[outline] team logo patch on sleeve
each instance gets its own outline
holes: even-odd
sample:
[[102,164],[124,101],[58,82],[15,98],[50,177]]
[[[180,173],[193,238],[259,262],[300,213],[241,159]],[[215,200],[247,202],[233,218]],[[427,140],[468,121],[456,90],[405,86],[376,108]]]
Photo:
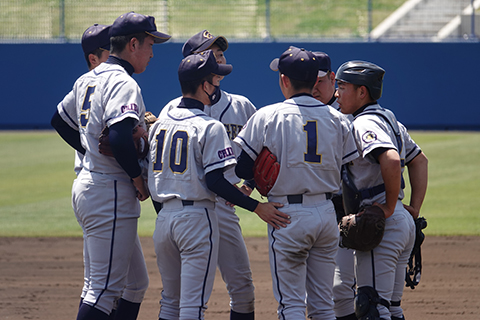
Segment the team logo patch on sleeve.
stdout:
[[233,150],[231,147],[226,147],[228,148],[218,151],[218,156],[220,159],[224,159],[230,156],[232,156],[234,155]]
[[139,111],[137,104],[133,103],[130,103],[132,104],[122,106],[121,108],[121,112],[124,113],[129,111],[133,111],[137,113],[138,115]]
[[362,139],[365,143],[371,143],[377,140],[377,136],[374,132],[370,131],[368,131],[363,134]]

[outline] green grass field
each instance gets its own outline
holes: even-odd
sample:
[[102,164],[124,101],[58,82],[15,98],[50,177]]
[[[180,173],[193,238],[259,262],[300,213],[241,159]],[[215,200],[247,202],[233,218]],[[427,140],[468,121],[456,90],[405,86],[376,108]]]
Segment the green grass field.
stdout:
[[[0,131],[0,236],[81,236],[81,230],[75,219],[70,203],[71,187],[74,177],[73,166],[74,152],[54,131]],[[480,184],[480,171],[478,167],[480,155],[480,132],[419,132],[415,131],[410,134],[422,148],[429,159],[429,186],[422,213],[427,218],[428,226],[425,230],[426,235],[480,235],[480,199],[478,195]],[[238,209],[244,236],[266,236],[266,224],[253,213]],[[149,199],[142,204],[142,215],[139,225],[139,233],[143,236],[152,236],[156,216]],[[409,189],[405,198],[409,199]],[[256,192],[255,197],[260,198]]]

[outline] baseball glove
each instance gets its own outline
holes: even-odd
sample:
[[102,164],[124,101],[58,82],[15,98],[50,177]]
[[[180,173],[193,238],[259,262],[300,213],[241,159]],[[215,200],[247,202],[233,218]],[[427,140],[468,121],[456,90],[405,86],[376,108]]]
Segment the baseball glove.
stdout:
[[[136,126],[132,131],[133,139],[137,152],[138,159],[142,159],[145,158],[149,151],[148,137],[148,133],[144,128],[140,126]],[[99,152],[104,155],[112,157],[114,156],[110,145],[109,136],[109,129],[107,125],[102,131],[99,140]]]
[[277,161],[276,157],[268,148],[264,147],[260,153],[255,161],[253,168],[254,178],[256,185],[257,190],[261,195],[266,196],[272,188],[275,183],[279,173],[280,165]]
[[421,247],[422,243],[424,242],[425,236],[422,230],[427,227],[427,223],[425,217],[418,217],[415,221],[416,230],[415,243],[409,258],[407,267],[405,281],[406,279],[406,287],[411,287],[409,288],[414,289],[416,285],[418,285],[420,281],[422,268]]
[[157,121],[157,117],[154,115],[149,111],[145,112],[145,123],[148,131],[150,127],[153,123]]
[[383,237],[385,226],[385,215],[383,209],[378,206],[367,206],[364,210],[356,214],[351,214],[343,217],[339,225],[341,240],[340,246],[353,249],[360,251],[370,251],[379,245]]

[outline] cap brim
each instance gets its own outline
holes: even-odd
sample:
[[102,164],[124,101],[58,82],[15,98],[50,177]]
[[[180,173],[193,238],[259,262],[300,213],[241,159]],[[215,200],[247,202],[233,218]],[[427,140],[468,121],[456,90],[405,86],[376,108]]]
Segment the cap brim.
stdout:
[[211,48],[212,45],[217,44],[219,48],[223,51],[226,51],[228,48],[228,42],[225,37],[221,36],[217,36],[206,41],[199,47],[193,51],[188,54],[190,54],[199,53],[207,50]]
[[145,31],[148,35],[150,35],[154,37],[154,43],[163,43],[167,41],[171,38],[171,36],[160,32],[156,31],[149,32]]
[[233,66],[229,64],[218,64],[218,68],[213,73],[217,75],[224,76],[230,74],[233,68]]
[[321,77],[325,77],[323,76],[327,75],[328,72],[326,71],[320,70],[319,69],[318,74],[319,79]]
[[214,44],[217,44],[221,50],[225,52],[228,48],[228,42],[226,38],[222,36],[217,36],[215,39]]
[[270,69],[273,71],[279,71],[278,67],[279,63],[279,58],[275,58],[275,59],[271,61],[270,65]]

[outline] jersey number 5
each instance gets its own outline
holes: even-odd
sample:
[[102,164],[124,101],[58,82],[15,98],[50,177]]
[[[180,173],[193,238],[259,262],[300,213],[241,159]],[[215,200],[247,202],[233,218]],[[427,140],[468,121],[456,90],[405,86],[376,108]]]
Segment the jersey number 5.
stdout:
[[95,90],[95,86],[91,87],[89,86],[86,91],[86,92],[80,115],[80,122],[82,127],[86,126],[89,120],[90,111],[91,105],[91,99],[93,94]]
[[[168,157],[169,166],[173,173],[179,174],[183,174],[186,170],[187,166],[187,159],[188,153],[187,149],[188,143],[188,133],[185,131],[176,131],[172,138],[172,143],[170,149],[170,153]],[[165,145],[165,138],[166,130],[161,130],[156,136],[156,141],[157,145],[156,152],[155,161],[153,164],[153,168],[155,172],[160,172],[163,170],[163,166],[162,157]]]

